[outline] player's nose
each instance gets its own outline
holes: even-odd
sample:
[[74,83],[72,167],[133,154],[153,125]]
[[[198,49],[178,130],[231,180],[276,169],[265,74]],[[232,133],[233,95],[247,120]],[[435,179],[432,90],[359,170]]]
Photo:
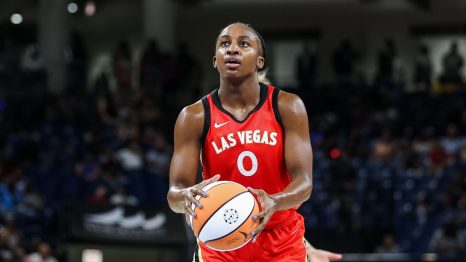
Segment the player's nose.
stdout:
[[230,55],[239,54],[239,48],[237,43],[235,42],[234,42],[230,44],[227,49],[227,54]]

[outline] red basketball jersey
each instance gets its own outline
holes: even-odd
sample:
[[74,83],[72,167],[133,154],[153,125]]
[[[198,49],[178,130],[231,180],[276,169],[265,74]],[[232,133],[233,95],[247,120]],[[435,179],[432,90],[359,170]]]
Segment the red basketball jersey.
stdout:
[[[218,97],[218,89],[209,94],[202,99],[205,112],[205,121],[204,125],[202,155],[203,178],[207,179],[217,174],[221,175],[220,179],[234,181],[245,186],[263,190],[270,194],[281,192],[292,181],[286,169],[284,157],[284,133],[278,109],[277,101],[279,90],[274,87],[260,84],[260,100],[256,107],[251,111],[243,121],[239,121],[230,113],[223,108]],[[288,210],[276,212],[272,217],[266,227],[270,228],[287,219],[298,207]]]

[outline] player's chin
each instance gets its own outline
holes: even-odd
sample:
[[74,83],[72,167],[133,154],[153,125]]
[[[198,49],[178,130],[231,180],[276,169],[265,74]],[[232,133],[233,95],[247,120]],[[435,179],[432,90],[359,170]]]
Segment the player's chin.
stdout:
[[228,70],[223,71],[223,73],[221,74],[223,78],[230,80],[242,80],[250,76],[251,72],[246,72],[243,70],[234,69],[236,70],[230,70],[226,69]]
[[225,68],[224,72],[223,70],[223,75],[233,77],[237,76],[235,77],[237,77],[241,75],[243,73],[238,69],[240,68],[233,69]]
[[240,80],[244,78],[245,76],[245,74],[239,71],[230,70],[226,70],[222,75],[223,78],[229,80],[229,81]]

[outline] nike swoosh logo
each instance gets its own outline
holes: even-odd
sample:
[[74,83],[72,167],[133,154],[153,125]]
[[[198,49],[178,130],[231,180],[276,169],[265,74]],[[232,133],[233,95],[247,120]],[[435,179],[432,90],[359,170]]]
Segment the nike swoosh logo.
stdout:
[[214,123],[214,127],[217,128],[219,128],[229,123],[231,121],[229,121],[219,124],[216,122]]

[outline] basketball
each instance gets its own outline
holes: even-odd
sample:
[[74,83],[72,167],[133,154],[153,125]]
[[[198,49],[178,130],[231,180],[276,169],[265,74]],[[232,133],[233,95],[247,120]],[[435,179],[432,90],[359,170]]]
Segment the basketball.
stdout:
[[204,244],[210,248],[219,251],[229,251],[237,249],[245,245],[252,239],[251,233],[258,223],[251,218],[259,212],[259,206],[254,196],[243,185],[229,181],[219,181],[210,184],[204,187],[203,191],[207,193],[207,197],[196,196],[201,201],[202,207],[198,209],[193,203],[192,208],[195,212],[196,216],[191,218],[191,227],[196,237]]

